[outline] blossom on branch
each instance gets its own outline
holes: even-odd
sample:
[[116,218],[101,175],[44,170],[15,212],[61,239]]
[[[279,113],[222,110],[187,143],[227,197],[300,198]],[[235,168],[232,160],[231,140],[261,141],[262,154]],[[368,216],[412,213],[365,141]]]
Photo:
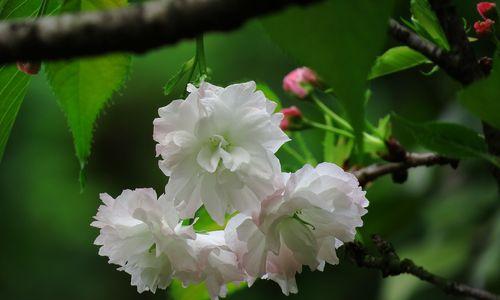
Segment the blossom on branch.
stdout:
[[250,284],[256,278],[262,277],[276,281],[281,287],[284,294],[296,293],[295,273],[301,273],[302,265],[307,265],[312,270],[323,270],[325,263],[336,264],[338,260],[335,249],[344,243],[354,240],[356,228],[363,225],[361,218],[367,211],[368,202],[356,178],[334,164],[323,163],[314,168],[308,165],[292,174],[284,174],[285,188],[263,201],[260,214],[252,217],[239,214],[232,218],[226,226],[226,242],[236,254],[240,263],[249,276]]
[[189,96],[184,100],[176,100],[159,110],[160,117],[154,120],[154,138],[157,143],[156,151],[163,159],[159,164],[163,172],[170,178],[166,187],[166,196],[173,201],[182,218],[192,218],[197,210],[203,204],[212,218],[219,224],[224,224],[226,212],[230,212],[234,209],[247,214],[256,213],[263,198],[275,190],[280,170],[280,164],[274,153],[289,139],[279,126],[283,115],[279,113],[273,114],[277,104],[268,100],[261,91],[256,91],[255,82],[231,85],[225,88],[218,87],[205,82],[198,88],[188,85]]
[[100,229],[100,235],[95,239],[95,244],[100,246],[99,255],[109,257],[109,263],[120,265],[120,269],[132,275],[132,285],[137,286],[139,292],[150,290],[154,293],[157,288],[166,288],[170,283],[174,270],[196,271],[196,262],[194,253],[187,241],[197,238],[191,226],[183,226],[171,202],[163,195],[158,199],[155,191],[151,189],[137,189],[135,190],[125,190],[115,199],[107,194],[101,194],[101,200],[105,203],[99,209],[94,222],[90,225]]

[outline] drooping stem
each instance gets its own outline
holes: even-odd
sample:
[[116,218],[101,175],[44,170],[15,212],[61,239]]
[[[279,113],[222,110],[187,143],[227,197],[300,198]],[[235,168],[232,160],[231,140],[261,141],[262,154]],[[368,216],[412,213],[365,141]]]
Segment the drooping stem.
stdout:
[[316,105],[326,114],[331,117],[333,121],[337,122],[338,125],[351,132],[353,131],[353,129],[351,125],[344,119],[334,112],[316,96],[313,93],[312,98]]
[[351,132],[341,129],[330,126],[316,122],[303,118],[303,123],[311,127],[339,134],[339,135],[344,136],[350,138],[354,138],[354,136]]

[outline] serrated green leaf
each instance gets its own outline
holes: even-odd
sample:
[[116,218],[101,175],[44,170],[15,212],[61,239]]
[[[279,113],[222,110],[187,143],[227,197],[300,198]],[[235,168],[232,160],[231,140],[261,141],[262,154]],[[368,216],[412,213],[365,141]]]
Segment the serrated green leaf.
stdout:
[[488,153],[486,144],[483,138],[476,132],[466,127],[457,124],[440,122],[416,123],[394,114],[393,116],[396,121],[412,134],[417,141],[424,147],[443,156],[460,159],[474,157],[484,159],[500,167],[500,162],[497,158],[492,156]]
[[194,66],[195,59],[194,57],[184,63],[179,71],[173,76],[168,80],[164,87],[164,94],[168,96],[172,91],[173,89],[177,84],[184,76],[186,74],[191,71]]
[[411,0],[411,7],[412,19],[417,28],[417,32],[430,40],[446,50],[450,50],[450,47],[445,34],[440,25],[438,18],[432,10],[427,0]]
[[397,72],[418,66],[423,64],[430,63],[430,62],[425,56],[414,50],[406,46],[398,46],[400,47],[395,47],[388,50],[378,58],[372,68],[368,79],[374,79],[379,77]]
[[476,82],[468,86],[462,91],[459,94],[460,102],[470,111],[482,120],[499,129],[500,129],[500,51],[497,51],[495,57],[491,74],[486,78]]
[[[71,132],[73,136],[77,157],[80,163],[80,169],[84,168],[91,150],[91,146],[94,124],[99,113],[114,93],[122,87],[128,75],[131,61],[130,55],[114,54],[100,57],[48,63],[45,70],[51,87],[63,111],[66,115]],[[68,0],[63,8],[63,11],[73,11],[101,9],[125,6],[126,0]],[[82,184],[85,173],[81,172],[80,180]]]
[[387,37],[386,31],[388,18],[393,9],[393,0],[373,1],[369,0],[338,1],[330,0],[319,4],[303,8],[293,8],[262,21],[264,26],[274,41],[302,63],[317,71],[324,80],[332,87],[345,109],[356,136],[358,148],[362,149],[362,135],[364,124],[364,95],[367,85],[367,79],[376,57],[380,52]]

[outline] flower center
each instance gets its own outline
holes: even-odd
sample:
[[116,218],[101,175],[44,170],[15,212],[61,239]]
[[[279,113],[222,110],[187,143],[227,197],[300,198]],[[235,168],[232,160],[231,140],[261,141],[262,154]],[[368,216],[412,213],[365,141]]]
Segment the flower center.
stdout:
[[214,135],[209,138],[209,142],[213,149],[221,148],[222,149],[226,151],[228,151],[229,150],[231,145],[222,135],[216,135],[218,134]]

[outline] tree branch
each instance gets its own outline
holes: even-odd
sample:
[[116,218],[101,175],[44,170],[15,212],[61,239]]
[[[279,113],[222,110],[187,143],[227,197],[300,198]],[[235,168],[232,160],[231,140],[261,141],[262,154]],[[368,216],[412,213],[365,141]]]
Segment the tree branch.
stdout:
[[435,63],[454,78],[461,81],[462,76],[461,71],[459,68],[460,59],[458,56],[448,52],[431,42],[421,37],[396,21],[392,19],[389,22],[389,34],[398,41],[419,52]]
[[[449,52],[445,51],[434,44],[420,37],[415,33],[393,20],[390,21],[389,32],[395,39],[404,44],[421,53],[438,65],[453,78],[466,86],[485,76],[479,65],[464,29],[462,21],[457,14],[454,6],[451,0],[430,0],[431,7],[435,12],[444,31],[451,48]],[[500,131],[483,121],[483,130],[490,154],[500,156]],[[492,166],[492,173],[500,189],[500,168]]]
[[487,300],[499,300],[500,296],[496,295],[484,290],[471,287],[465,284],[443,278],[428,271],[422,267],[417,265],[412,261],[408,259],[400,259],[392,245],[377,235],[373,235],[372,240],[380,256],[371,255],[365,246],[358,242],[345,243],[346,254],[349,258],[360,267],[381,270],[383,277],[392,276],[396,276],[402,274],[410,274],[437,287],[447,294],[451,295],[471,297],[476,299]]
[[414,167],[423,166],[443,165],[450,164],[453,168],[458,164],[458,160],[443,157],[432,153],[407,153],[405,159],[401,162],[397,162],[373,165],[354,171],[353,173],[358,179],[361,185],[363,186],[370,182],[371,182],[380,177],[388,174],[392,174],[409,169]]
[[11,63],[17,61],[66,59],[75,57],[96,55],[114,52],[125,52],[140,53],[164,45],[173,44],[183,39],[193,38],[205,32],[231,30],[240,26],[249,19],[278,11],[290,5],[305,5],[322,1],[319,0],[170,0],[160,0],[147,2],[120,9],[72,14],[28,20],[0,22],[0,64]]

